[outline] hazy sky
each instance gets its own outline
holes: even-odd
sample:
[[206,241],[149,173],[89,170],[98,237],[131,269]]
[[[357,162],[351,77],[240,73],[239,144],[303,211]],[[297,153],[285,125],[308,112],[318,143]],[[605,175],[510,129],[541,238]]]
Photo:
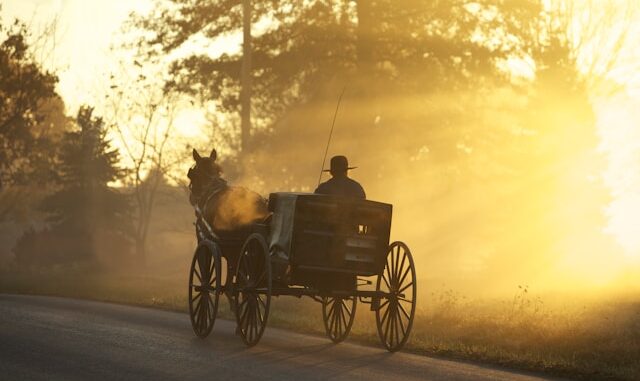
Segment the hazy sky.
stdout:
[[41,30],[46,23],[58,16],[58,29],[56,35],[56,48],[53,55],[45,59],[45,64],[57,70],[60,77],[59,90],[72,113],[82,103],[94,104],[94,97],[98,96],[104,75],[114,63],[109,50],[113,36],[119,29],[123,22],[132,11],[144,10],[150,6],[151,1],[145,0],[9,0],[2,2],[2,15],[5,21],[17,17],[27,22],[35,30]]

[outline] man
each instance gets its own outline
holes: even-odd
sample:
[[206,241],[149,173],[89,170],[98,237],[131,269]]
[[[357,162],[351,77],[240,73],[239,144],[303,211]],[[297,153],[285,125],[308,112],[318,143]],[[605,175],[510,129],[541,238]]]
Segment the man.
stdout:
[[315,192],[317,194],[335,195],[365,199],[366,197],[364,190],[358,182],[348,177],[347,174],[348,170],[357,168],[355,167],[349,167],[347,158],[344,156],[335,156],[331,158],[329,170],[322,170],[331,173],[332,177],[331,179],[319,185]]

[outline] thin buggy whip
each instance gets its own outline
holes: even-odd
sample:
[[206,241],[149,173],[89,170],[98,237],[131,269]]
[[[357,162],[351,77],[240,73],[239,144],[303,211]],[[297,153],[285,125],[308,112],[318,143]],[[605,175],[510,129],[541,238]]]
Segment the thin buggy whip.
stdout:
[[341,102],[341,100],[343,96],[346,89],[346,84],[343,88],[338,100],[333,119],[328,140],[323,158],[322,165],[320,171],[318,182],[318,187],[320,184],[324,167],[326,160],[326,158],[330,144],[334,128],[337,115]]

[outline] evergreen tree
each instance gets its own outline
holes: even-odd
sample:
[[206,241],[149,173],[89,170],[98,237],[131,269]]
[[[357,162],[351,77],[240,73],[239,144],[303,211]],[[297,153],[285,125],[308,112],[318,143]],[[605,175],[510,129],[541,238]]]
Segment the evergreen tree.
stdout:
[[[128,216],[129,204],[126,196],[108,185],[121,177],[123,171],[118,168],[119,155],[117,150],[112,148],[107,138],[102,118],[93,117],[93,108],[85,106],[80,108],[76,118],[77,130],[66,132],[62,139],[58,154],[59,166],[58,182],[59,189],[43,201],[41,208],[50,215],[48,219],[52,226],[50,231],[44,232],[39,236],[37,232],[27,232],[18,244],[15,251],[19,261],[33,263],[35,258],[45,257],[47,260],[38,260],[41,264],[45,263],[95,259],[95,255],[101,243],[107,242],[121,247],[129,230]],[[39,242],[32,245],[25,241]]]
[[79,130],[66,133],[62,139],[59,157],[59,184],[62,188],[48,199],[44,206],[51,215],[50,221],[56,224],[67,224],[74,229],[82,229],[92,233],[98,224],[105,226],[119,226],[120,221],[128,206],[122,195],[107,184],[118,180],[122,175],[122,170],[118,168],[119,155],[116,149],[111,148],[110,143],[106,138],[106,133],[102,119],[93,117],[93,108],[85,106],[78,111],[76,119]]

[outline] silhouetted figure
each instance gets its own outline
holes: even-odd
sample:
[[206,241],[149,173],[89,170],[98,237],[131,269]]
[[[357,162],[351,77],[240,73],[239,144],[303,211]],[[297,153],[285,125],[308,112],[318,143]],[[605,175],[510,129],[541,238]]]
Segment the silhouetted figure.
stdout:
[[361,185],[356,181],[348,177],[347,174],[348,170],[356,168],[357,167],[349,167],[347,158],[344,156],[335,156],[331,158],[329,170],[322,170],[331,173],[332,177],[331,179],[319,185],[315,192],[317,194],[335,195],[365,199],[366,197],[365,192]]

